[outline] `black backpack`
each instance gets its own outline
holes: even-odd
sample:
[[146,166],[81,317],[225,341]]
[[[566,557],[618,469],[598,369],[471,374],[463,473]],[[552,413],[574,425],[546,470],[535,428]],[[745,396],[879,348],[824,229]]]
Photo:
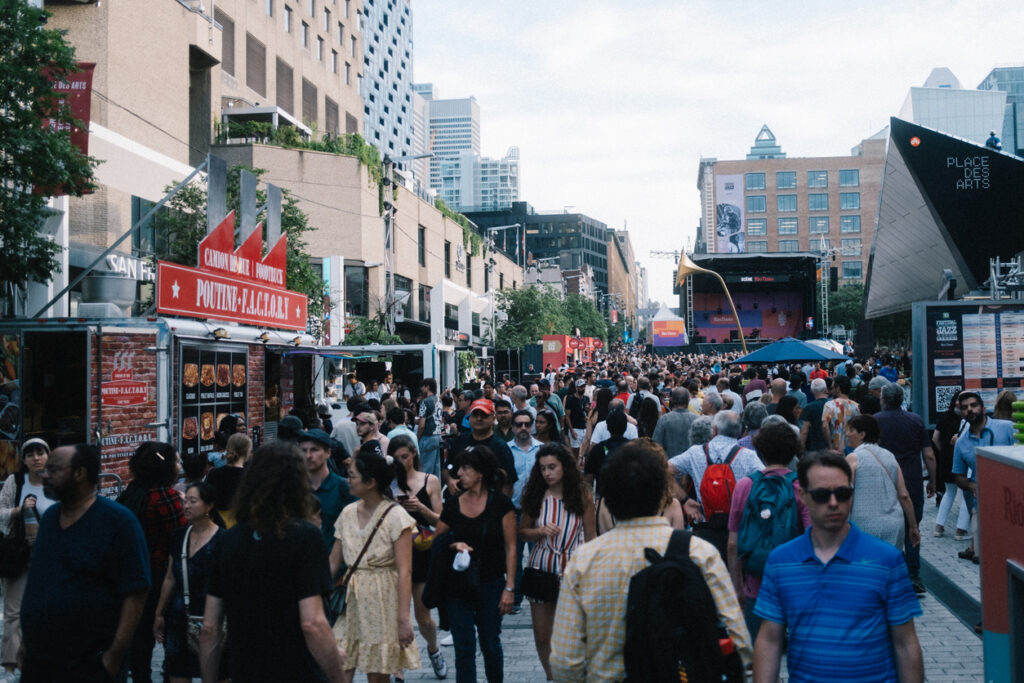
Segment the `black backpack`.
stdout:
[[701,570],[689,558],[690,532],[674,530],[664,557],[652,548],[644,548],[645,556],[651,564],[635,574],[630,580],[627,598],[625,643],[623,652],[627,683],[641,683],[682,680],[695,683],[744,680],[742,661],[731,643],[730,636],[718,619],[715,603]]

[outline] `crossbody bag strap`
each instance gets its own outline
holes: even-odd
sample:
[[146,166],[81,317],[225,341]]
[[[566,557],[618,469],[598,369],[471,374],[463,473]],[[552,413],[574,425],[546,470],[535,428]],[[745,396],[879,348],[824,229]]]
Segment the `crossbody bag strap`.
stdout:
[[346,587],[353,573],[367,551],[369,546],[383,522],[388,513],[398,505],[392,503],[381,515],[363,546],[354,563],[350,566],[341,580],[340,587]]
[[868,448],[864,450],[867,450],[873,456],[883,470],[888,476],[893,484],[898,497],[899,494],[898,485],[896,480],[888,470],[873,449]]
[[189,538],[192,528],[190,524],[185,531],[181,555],[182,564],[183,586],[185,611],[186,615],[190,614],[189,610],[190,604],[189,576],[187,563],[188,559]]

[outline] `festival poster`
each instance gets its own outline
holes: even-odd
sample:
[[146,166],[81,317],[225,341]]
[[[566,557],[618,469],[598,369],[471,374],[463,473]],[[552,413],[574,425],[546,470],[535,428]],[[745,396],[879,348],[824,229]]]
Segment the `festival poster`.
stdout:
[[745,252],[744,206],[743,175],[715,175],[715,209],[716,253],[740,253]]

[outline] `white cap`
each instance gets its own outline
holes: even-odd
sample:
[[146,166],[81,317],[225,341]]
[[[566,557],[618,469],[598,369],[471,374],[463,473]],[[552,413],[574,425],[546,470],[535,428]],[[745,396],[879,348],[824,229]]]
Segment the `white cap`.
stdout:
[[37,438],[31,438],[22,443],[20,454],[24,455],[27,449],[31,446],[40,446],[49,454],[51,449],[45,440],[35,437]]

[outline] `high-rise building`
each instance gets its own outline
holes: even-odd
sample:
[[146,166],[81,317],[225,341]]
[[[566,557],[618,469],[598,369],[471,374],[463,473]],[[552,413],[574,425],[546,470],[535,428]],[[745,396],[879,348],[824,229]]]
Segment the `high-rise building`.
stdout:
[[983,145],[993,131],[1002,131],[1007,94],[1000,90],[976,90],[964,89],[951,70],[944,68],[934,68],[922,87],[911,87],[897,117],[951,135],[967,139]]
[[461,151],[457,156],[442,158],[439,163],[440,184],[438,194],[448,206],[459,211],[494,211],[509,207],[519,199],[519,147],[511,147],[502,159],[483,157],[468,150]]
[[1019,156],[1024,156],[1024,66],[995,67],[983,80],[978,86],[978,90],[998,90],[1006,93],[1006,102],[1001,137],[1003,150]]
[[421,94],[426,93],[431,96],[426,98],[428,124],[427,141],[427,148],[432,155],[430,159],[430,187],[439,193],[441,189],[441,161],[456,159],[464,150],[476,155],[481,153],[480,110],[475,97],[442,100],[434,99],[431,84],[420,84]]
[[702,233],[698,241],[708,253],[730,253],[827,252],[833,256],[841,283],[861,282],[866,272],[874,228],[886,143],[885,136],[865,139],[847,156],[798,158],[786,158],[766,125],[757,136],[758,141],[770,140],[774,150],[767,158],[721,161],[708,157],[700,161],[697,186],[701,193]]
[[[413,35],[412,14],[409,0],[364,0],[362,21],[363,47],[363,77],[361,89],[364,102],[364,138],[380,150],[381,155],[393,158],[413,155],[415,151],[413,127],[414,111],[412,80],[413,72]],[[311,4],[317,0],[303,0]]]

